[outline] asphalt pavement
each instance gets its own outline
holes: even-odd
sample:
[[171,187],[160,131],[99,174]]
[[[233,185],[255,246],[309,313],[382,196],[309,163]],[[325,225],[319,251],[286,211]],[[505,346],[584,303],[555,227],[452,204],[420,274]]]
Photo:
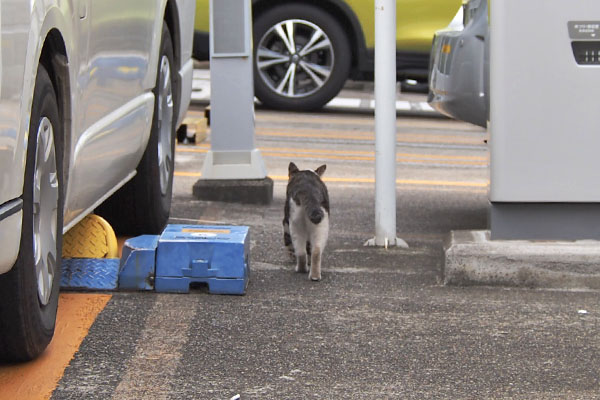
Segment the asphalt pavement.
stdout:
[[179,218],[218,220],[225,223],[250,225],[252,234],[251,277],[246,296],[236,297],[195,293],[184,295],[117,293],[99,317],[54,393],[52,399],[229,399],[239,393],[243,399],[595,399],[599,393],[599,302],[597,293],[495,288],[441,286],[441,239],[451,228],[481,228],[486,222],[485,198],[467,193],[446,192],[437,194],[408,191],[401,194],[398,205],[401,235],[410,245],[409,249],[376,249],[361,246],[372,232],[373,210],[365,206],[370,203],[371,193],[363,188],[330,187],[332,208],[332,231],[324,258],[323,281],[311,283],[305,274],[293,273],[293,265],[284,252],[281,227],[284,187],[277,185],[272,206],[202,203],[186,195],[175,198]]
[[[408,124],[407,132],[400,130],[406,149],[430,149],[439,140],[460,140],[461,145],[448,143],[438,149],[456,164],[442,164],[440,152],[434,164],[419,167],[412,158],[399,164],[399,183],[397,189],[397,234],[409,244],[409,249],[363,247],[363,243],[374,235],[374,184],[363,176],[372,176],[372,163],[356,156],[368,140],[352,142],[354,161],[339,160],[343,139],[320,136],[314,142],[329,149],[327,174],[331,205],[331,230],[323,261],[323,280],[311,283],[306,274],[295,273],[293,263],[284,248],[282,224],[287,164],[291,158],[301,167],[317,167],[324,159],[316,150],[300,159],[285,155],[283,148],[306,146],[308,131],[288,133],[284,142],[273,142],[275,127],[265,126],[258,111],[258,145],[276,154],[265,158],[270,175],[276,176],[273,203],[265,206],[200,201],[193,197],[191,189],[198,176],[206,147],[179,147],[171,223],[248,225],[251,231],[251,276],[245,296],[212,296],[201,290],[183,295],[147,293],[114,293],[106,308],[101,312],[52,395],[52,399],[230,399],[239,394],[241,399],[600,399],[600,303],[598,292],[494,287],[443,286],[443,242],[451,230],[487,228],[488,203],[485,165],[463,165],[485,151],[484,133],[466,124],[409,117],[398,124]],[[324,133],[333,122],[331,112],[319,116],[301,115],[295,116],[318,131],[317,118],[324,118],[321,129]],[[281,115],[280,130],[294,125],[290,115]],[[428,140],[416,144],[408,140],[422,131]]]

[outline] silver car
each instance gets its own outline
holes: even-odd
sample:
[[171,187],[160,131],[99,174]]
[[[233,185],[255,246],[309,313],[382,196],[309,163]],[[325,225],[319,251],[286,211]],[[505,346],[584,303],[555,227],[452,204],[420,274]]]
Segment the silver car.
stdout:
[[191,58],[195,0],[42,0],[0,0],[0,32],[2,44],[0,52],[0,260],[0,358],[7,360],[28,360],[42,352],[53,336],[59,291],[62,234],[96,208],[121,231],[153,233],[161,231],[169,216],[173,179],[175,132],[189,105],[193,70]]
[[463,5],[454,19],[446,29],[436,32],[433,42],[430,61],[429,88],[428,102],[434,108],[445,115],[481,126],[486,127],[489,116],[489,60],[488,39],[489,35],[488,20],[488,0],[470,0]]

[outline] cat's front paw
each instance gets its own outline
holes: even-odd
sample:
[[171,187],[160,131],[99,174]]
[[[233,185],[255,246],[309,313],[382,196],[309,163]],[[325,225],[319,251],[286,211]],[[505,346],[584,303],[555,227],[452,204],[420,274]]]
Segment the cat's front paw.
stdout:
[[316,274],[313,275],[311,272],[309,275],[309,279],[312,281],[319,281],[321,280],[321,276],[319,273],[318,275]]

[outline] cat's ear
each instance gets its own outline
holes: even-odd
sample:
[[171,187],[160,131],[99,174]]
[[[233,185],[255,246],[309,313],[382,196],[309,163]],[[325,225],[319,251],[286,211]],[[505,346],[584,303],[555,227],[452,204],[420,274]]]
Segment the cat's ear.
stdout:
[[326,169],[326,165],[325,164],[321,166],[316,169],[315,172],[321,177],[324,173]]
[[292,162],[290,162],[288,169],[289,177],[291,177],[291,176],[299,171],[298,167]]

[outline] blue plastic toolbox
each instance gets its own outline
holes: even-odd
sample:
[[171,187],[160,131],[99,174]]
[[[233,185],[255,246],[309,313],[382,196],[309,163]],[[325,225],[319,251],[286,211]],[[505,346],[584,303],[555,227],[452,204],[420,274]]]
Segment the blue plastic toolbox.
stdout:
[[189,293],[191,284],[198,283],[206,284],[210,293],[219,294],[244,294],[248,283],[249,275],[249,228],[245,226],[168,225],[159,238],[156,257],[155,290],[159,292]]

